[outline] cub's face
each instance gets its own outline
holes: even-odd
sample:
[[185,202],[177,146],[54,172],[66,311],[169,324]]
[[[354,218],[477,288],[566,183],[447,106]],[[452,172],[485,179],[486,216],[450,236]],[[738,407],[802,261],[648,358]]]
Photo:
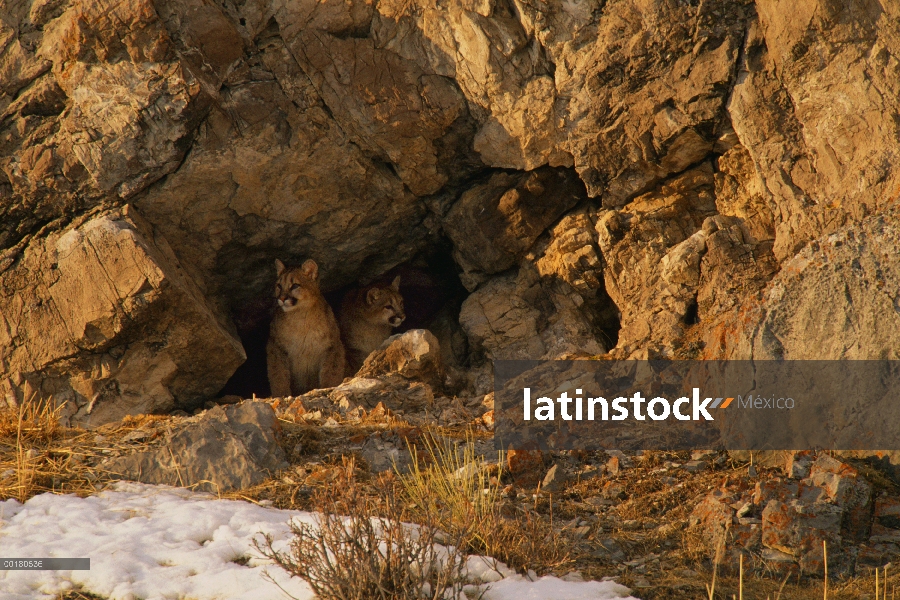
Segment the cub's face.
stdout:
[[275,297],[279,306],[283,311],[288,312],[308,306],[314,302],[319,293],[317,278],[318,272],[316,263],[309,259],[299,268],[286,268],[281,261],[276,260],[276,269],[277,277],[275,289]]
[[367,293],[366,298],[368,309],[369,318],[374,321],[388,324],[393,327],[397,327],[404,321],[405,317],[403,299],[399,292],[399,275],[389,287],[380,288],[378,287],[370,289]]

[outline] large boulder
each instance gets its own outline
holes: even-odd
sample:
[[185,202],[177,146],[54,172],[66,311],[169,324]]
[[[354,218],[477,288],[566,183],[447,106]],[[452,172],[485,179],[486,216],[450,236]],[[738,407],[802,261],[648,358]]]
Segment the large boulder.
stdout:
[[190,408],[216,393],[245,358],[244,350],[225,320],[183,270],[164,239],[155,236],[151,227],[131,208],[97,214],[27,245],[17,263],[0,274],[0,385],[8,402],[14,403],[34,396],[68,403],[64,413],[73,424],[96,425],[121,419],[124,415],[165,412],[177,407]]
[[436,337],[429,330],[415,329],[387,338],[380,348],[370,354],[356,376],[362,378],[374,378],[392,374],[396,374],[407,380],[416,380],[427,384],[438,391],[444,388],[446,375],[442,361],[440,346]]
[[277,470],[287,467],[284,452],[278,443],[279,428],[277,416],[271,406],[262,402],[246,401],[237,405],[219,406],[178,425],[177,430],[168,432],[149,448],[102,462],[102,468],[120,478],[146,483],[171,485],[219,493],[250,487],[263,481]]

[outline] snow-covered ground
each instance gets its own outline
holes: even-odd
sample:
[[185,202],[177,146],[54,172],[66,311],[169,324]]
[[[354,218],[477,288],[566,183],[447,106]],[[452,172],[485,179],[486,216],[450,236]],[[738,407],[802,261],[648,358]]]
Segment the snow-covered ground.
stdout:
[[[121,482],[109,490],[88,498],[47,494],[37,496],[22,504],[14,500],[0,501],[0,554],[3,558],[90,557],[90,571],[0,571],[0,600],[48,598],[72,588],[90,592],[114,600],[137,599],[220,599],[287,600],[290,596],[303,600],[314,598],[307,585],[261,558],[252,558],[245,566],[234,561],[242,557],[257,557],[251,541],[263,532],[286,544],[290,537],[287,521],[292,518],[313,524],[315,516],[311,513],[274,509],[247,502],[223,500],[175,488]],[[469,574],[499,577],[497,570],[507,576],[490,584],[484,600],[600,600],[629,597],[629,589],[613,582],[573,582],[546,576],[535,581],[511,573],[502,566],[488,565],[486,559],[470,557]]]

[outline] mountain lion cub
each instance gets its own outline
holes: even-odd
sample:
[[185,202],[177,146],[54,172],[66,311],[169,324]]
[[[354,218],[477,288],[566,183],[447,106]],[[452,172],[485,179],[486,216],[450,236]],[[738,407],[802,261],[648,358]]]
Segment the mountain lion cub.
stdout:
[[343,341],[347,351],[347,375],[352,376],[357,372],[370,353],[378,348],[386,338],[390,336],[392,328],[399,326],[405,318],[402,296],[399,292],[400,277],[398,275],[388,287],[371,286],[348,293],[342,302],[339,314]]
[[281,261],[275,260],[277,279],[275,294],[280,308],[272,321],[267,349],[267,367],[272,397],[280,397],[302,394],[312,389],[336,386],[342,382],[345,368],[345,352],[340,337],[340,332],[333,312],[320,291],[318,281],[318,265],[312,260],[306,260],[300,268],[286,268]]

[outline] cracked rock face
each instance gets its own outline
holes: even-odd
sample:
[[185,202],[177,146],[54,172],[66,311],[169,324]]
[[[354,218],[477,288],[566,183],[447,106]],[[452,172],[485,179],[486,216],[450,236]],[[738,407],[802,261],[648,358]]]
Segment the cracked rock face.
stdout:
[[67,401],[65,417],[73,424],[95,424],[122,419],[125,415],[165,411],[194,405],[216,393],[246,356],[230,325],[204,297],[163,240],[155,240],[150,226],[127,209],[96,214],[82,223],[51,234],[26,248],[15,269],[7,272],[0,300],[0,388],[13,403],[35,396]]
[[[894,357],[900,351],[891,286],[897,260],[890,208],[900,194],[900,12],[897,3],[763,0],[704,2],[473,0],[224,0],[130,0],[114,4],[84,0],[35,0],[0,6],[0,384],[11,400],[33,392],[73,401],[70,418],[91,423],[198,403],[213,396],[244,356],[229,322],[272,295],[273,261],[317,260],[325,293],[376,280],[395,268],[422,267],[440,253],[450,278],[460,278],[459,297],[423,312],[440,313],[455,360],[485,382],[484,359],[580,356],[608,353],[615,357]],[[99,251],[59,256],[59,240],[94,240],[112,222],[122,238],[98,237]],[[147,285],[133,289],[132,263],[146,264]],[[814,323],[815,306],[828,306],[828,324]]]
[[709,351],[720,351],[727,357],[758,360],[869,359],[897,360],[900,356],[900,269],[896,259],[900,250],[900,230],[897,211],[890,211],[813,241],[794,257],[782,264],[781,270],[755,302],[749,303],[736,316],[710,332]]

